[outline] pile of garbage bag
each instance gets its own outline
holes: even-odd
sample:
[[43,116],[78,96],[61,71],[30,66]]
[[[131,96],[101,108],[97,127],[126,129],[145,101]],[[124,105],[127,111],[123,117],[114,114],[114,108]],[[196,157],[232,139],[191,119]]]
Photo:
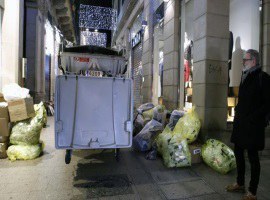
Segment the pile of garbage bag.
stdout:
[[154,104],[150,103],[146,103],[144,104],[143,104],[137,108],[137,114],[135,118],[134,119],[133,134],[134,136],[138,134],[143,128],[146,124],[148,122],[153,118],[151,117],[149,117],[148,114],[144,114],[146,117],[143,116],[143,113],[154,108]]
[[137,114],[134,121],[134,129],[133,134],[134,136],[138,134],[143,128],[147,123],[153,119],[163,124],[163,126],[164,126],[166,114],[167,111],[165,107],[166,106],[160,105],[155,106],[151,103],[144,103],[146,104],[142,104],[137,110]]
[[34,159],[38,157],[42,151],[42,146],[40,143],[40,135],[42,128],[46,125],[47,121],[47,117],[46,110],[44,106],[43,102],[34,105],[35,115],[35,117],[25,120],[17,122],[13,125],[11,132],[10,139],[10,144],[13,144],[8,148],[7,152],[8,158],[13,161],[17,159],[21,159],[25,160]]
[[236,168],[236,162],[235,158],[234,153],[230,148],[223,143],[217,140],[213,139],[210,139],[206,141],[206,142],[202,147],[202,157],[205,163],[212,168],[218,172],[222,174],[225,174],[232,170]]
[[201,162],[201,156],[203,161],[213,169],[220,173],[225,174],[232,170],[236,167],[236,163],[234,153],[230,148],[218,140],[212,139],[207,140],[203,146],[200,145],[197,140],[201,125],[199,117],[195,110],[195,107],[186,111],[182,110],[173,110],[170,114],[169,122],[166,124],[167,120],[164,116],[168,117],[169,111],[166,110],[165,106],[161,105],[155,106],[151,103],[147,103],[140,106],[137,110],[138,114],[133,123],[141,127],[140,131],[138,133],[133,139],[134,148],[143,152],[147,152],[146,159],[151,160],[156,159],[157,154],[161,154],[165,167],[186,167],[191,166],[192,163],[197,163]]

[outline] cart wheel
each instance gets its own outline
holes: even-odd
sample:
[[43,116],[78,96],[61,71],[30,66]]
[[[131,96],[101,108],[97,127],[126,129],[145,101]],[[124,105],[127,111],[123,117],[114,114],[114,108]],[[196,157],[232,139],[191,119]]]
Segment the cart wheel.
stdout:
[[65,163],[68,164],[70,163],[71,159],[71,152],[73,151],[70,150],[66,150],[65,159]]
[[119,160],[119,150],[121,149],[118,148],[116,149],[115,150],[115,158],[118,163]]

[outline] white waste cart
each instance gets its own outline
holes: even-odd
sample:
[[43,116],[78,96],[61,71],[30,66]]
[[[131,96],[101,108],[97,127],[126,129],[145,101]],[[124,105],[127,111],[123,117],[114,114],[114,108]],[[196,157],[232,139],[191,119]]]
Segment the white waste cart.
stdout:
[[[73,149],[107,149],[112,148],[117,150],[121,148],[128,148],[132,146],[133,98],[133,94],[132,89],[133,85],[131,79],[108,77],[90,77],[75,75],[61,75],[56,77],[55,100],[55,145],[57,149],[66,149],[66,154],[65,161],[67,164],[70,162]],[[116,156],[118,156],[118,151],[116,151]]]

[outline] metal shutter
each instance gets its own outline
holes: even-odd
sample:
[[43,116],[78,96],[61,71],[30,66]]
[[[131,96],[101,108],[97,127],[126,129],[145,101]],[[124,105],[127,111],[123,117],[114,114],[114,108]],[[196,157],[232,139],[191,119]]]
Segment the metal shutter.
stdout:
[[134,83],[134,89],[133,87],[134,95],[134,107],[137,108],[141,105],[142,101],[141,95],[142,81],[142,44],[141,41],[138,45],[133,48],[132,53],[132,63],[133,69],[132,67],[132,72]]

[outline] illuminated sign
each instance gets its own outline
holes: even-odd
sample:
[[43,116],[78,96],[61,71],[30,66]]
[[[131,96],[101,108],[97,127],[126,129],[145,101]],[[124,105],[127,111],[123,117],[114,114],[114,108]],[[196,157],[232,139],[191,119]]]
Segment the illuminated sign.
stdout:
[[131,44],[132,48],[136,46],[137,44],[141,42],[142,38],[142,31],[140,30],[134,37],[133,39],[132,37]]

